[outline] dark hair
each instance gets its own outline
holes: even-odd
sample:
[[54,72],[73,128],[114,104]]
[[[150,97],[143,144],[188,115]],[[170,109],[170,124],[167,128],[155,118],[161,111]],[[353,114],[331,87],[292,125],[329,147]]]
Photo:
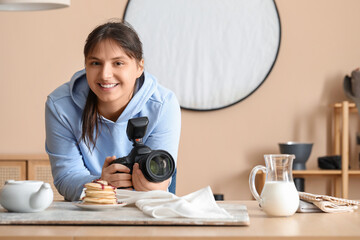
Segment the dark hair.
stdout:
[[[135,30],[127,23],[123,21],[110,21],[95,28],[88,36],[84,48],[84,55],[85,59],[89,56],[96,46],[99,43],[104,40],[110,39],[119,44],[119,45],[130,58],[135,58],[139,63],[143,57],[142,44]],[[83,140],[87,147],[91,150],[91,145],[95,147],[97,138],[99,133],[99,126],[98,122],[102,121],[99,115],[97,103],[97,97],[94,92],[90,89],[87,98],[84,110],[82,116],[82,133],[80,141]],[[94,129],[96,133],[94,138]]]

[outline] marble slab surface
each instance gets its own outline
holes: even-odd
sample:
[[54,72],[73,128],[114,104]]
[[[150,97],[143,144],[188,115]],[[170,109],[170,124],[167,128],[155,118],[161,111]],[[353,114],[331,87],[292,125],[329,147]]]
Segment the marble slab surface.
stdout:
[[244,205],[229,203],[219,203],[219,206],[227,210],[235,218],[217,219],[206,219],[196,218],[192,219],[188,218],[173,218],[157,219],[147,215],[134,206],[125,206],[114,209],[100,210],[89,210],[80,208],[71,202],[53,202],[51,206],[43,212],[33,213],[17,213],[9,212],[0,206],[0,225],[83,225],[222,225],[235,225],[239,226],[244,225],[249,225],[250,222],[246,206]]

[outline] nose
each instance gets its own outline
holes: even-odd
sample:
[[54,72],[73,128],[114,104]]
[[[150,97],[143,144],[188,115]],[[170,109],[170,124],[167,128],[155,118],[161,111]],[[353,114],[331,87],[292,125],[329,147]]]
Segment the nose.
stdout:
[[104,64],[102,70],[102,78],[105,80],[110,80],[113,76],[113,70],[111,64]]

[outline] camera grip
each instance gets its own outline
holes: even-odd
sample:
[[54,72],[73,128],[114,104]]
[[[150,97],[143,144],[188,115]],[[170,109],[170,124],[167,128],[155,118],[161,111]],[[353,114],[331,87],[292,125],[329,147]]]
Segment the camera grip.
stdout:
[[128,159],[125,158],[120,158],[116,159],[111,163],[114,164],[116,163],[121,164],[129,168],[130,170],[130,174],[132,174],[133,167],[133,163],[132,163],[126,160]]
[[[130,170],[130,174],[132,174],[133,164],[126,159],[126,157],[122,157],[124,158],[119,158],[114,160],[111,164],[113,164],[118,163],[116,164],[121,164],[129,168]],[[130,187],[131,188],[133,188],[133,186],[129,186],[129,187],[118,187],[118,189],[127,189]]]

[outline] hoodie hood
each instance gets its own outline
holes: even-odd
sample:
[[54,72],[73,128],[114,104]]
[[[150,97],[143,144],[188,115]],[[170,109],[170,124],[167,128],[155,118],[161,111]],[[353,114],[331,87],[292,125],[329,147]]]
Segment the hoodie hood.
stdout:
[[[157,87],[157,80],[152,75],[145,71],[144,72],[144,82],[141,84],[139,79],[136,80],[136,86],[135,90],[134,95],[123,112],[117,120],[116,122],[126,121],[131,117],[139,113],[148,100],[152,97]],[[87,97],[90,89],[87,80],[86,75],[86,71],[84,68],[83,70],[76,72],[71,79],[70,84],[70,94],[73,101],[79,108],[83,110],[85,106]]]

